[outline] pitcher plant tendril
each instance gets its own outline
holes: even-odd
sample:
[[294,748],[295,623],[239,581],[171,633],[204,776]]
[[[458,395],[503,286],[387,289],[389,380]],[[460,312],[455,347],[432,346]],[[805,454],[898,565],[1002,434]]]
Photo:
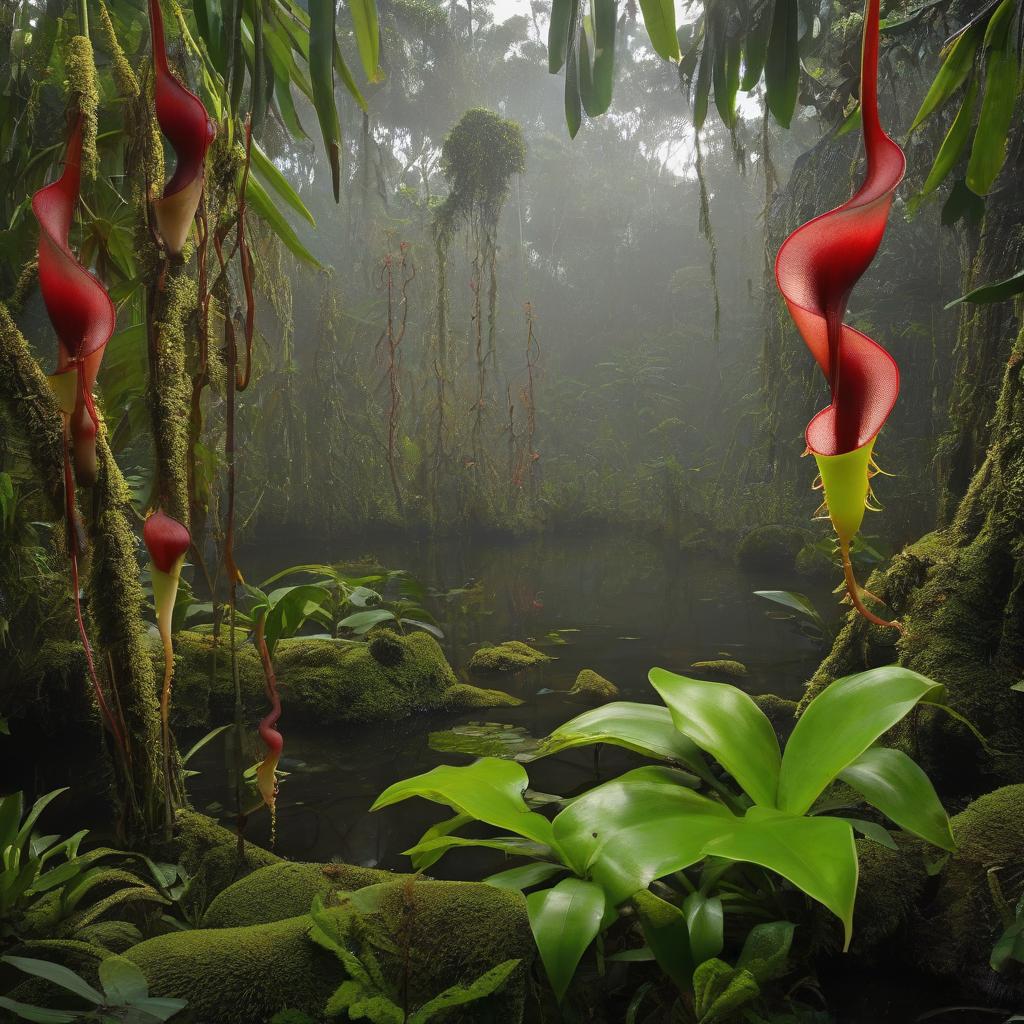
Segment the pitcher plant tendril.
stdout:
[[170,727],[169,720],[174,664],[172,633],[172,620],[181,573],[186,554],[191,544],[191,537],[188,529],[172,517],[159,510],[148,517],[143,528],[143,539],[151,560],[151,577],[156,618],[164,655],[164,673],[160,703],[160,712],[168,798],[168,829],[173,820],[170,799],[172,785]]
[[812,418],[806,430],[807,449],[817,461],[824,498],[821,510],[831,520],[839,541],[847,590],[856,610],[873,624],[901,628],[898,622],[884,620],[865,607],[862,595],[874,598],[857,584],[849,550],[872,498],[870,479],[879,471],[873,457],[874,444],[895,403],[899,389],[899,369],[890,354],[875,341],[843,322],[852,289],[871,263],[882,240],[895,190],[902,179],[906,163],[902,149],[885,134],[879,119],[877,99],[877,71],[879,44],[879,0],[867,0],[862,47],[861,105],[867,170],[861,187],[847,203],[808,222],[792,233],[779,249],[775,267],[777,284],[801,335],[828,381],[832,402]]
[[68,140],[62,176],[34,194],[31,207],[39,223],[38,268],[40,291],[58,339],[57,370],[49,379],[64,420],[63,467],[66,531],[76,623],[86,659],[88,675],[101,716],[121,749],[126,745],[118,719],[112,712],[99,679],[81,608],[79,561],[85,546],[75,498],[76,483],[90,488],[97,477],[96,437],[100,418],[91,394],[105,348],[116,326],[116,311],[104,286],[75,257],[69,247],[69,233],[79,199],[84,119],[77,115]]
[[204,168],[206,153],[216,134],[216,128],[201,100],[178,80],[168,65],[160,0],[148,0],[155,76],[155,99],[156,115],[161,131],[175,151],[176,162],[173,174],[164,186],[162,196],[152,203],[158,233],[168,252],[178,256],[184,248],[203,193],[205,174]]

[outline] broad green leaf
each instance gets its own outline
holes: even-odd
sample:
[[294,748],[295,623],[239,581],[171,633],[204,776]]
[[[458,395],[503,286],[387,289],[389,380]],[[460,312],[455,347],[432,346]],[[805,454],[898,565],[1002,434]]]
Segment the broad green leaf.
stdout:
[[336,202],[340,201],[340,151],[341,129],[334,93],[335,0],[309,0],[309,43],[308,60],[314,107],[317,113],[325,146],[331,166],[333,191]]
[[559,1004],[563,999],[581,958],[598,933],[606,910],[605,894],[599,885],[576,878],[567,878],[552,888],[530,894],[527,898],[528,914],[532,931],[549,980]]
[[917,128],[936,110],[943,105],[965,80],[973,67],[978,46],[981,41],[983,28],[979,23],[957,37],[935,77],[910,128],[911,133]]
[[909,669],[893,664],[836,680],[811,701],[798,721],[787,743],[778,782],[778,808],[793,814],[804,814],[831,781],[919,703],[944,703],[945,687]]
[[0,995],[0,1008],[8,1010],[20,1019],[39,1024],[73,1024],[81,1018],[81,1014],[38,1007],[17,1001]]
[[416,796],[449,806],[456,812],[468,814],[481,821],[505,829],[547,845],[553,845],[552,825],[546,818],[528,808],[522,796],[529,782],[526,772],[518,763],[496,758],[483,758],[466,767],[439,766],[424,774],[395,783],[377,798],[370,810],[376,810]]
[[765,807],[754,807],[727,832],[707,842],[703,850],[704,854],[757,864],[784,877],[809,896],[827,907],[843,922],[845,935],[844,949],[849,945],[858,874],[858,865],[852,827],[838,818],[795,816]]
[[887,828],[876,822],[851,817],[844,815],[841,819],[848,822],[854,829],[858,833],[864,837],[885,847],[892,850],[897,850],[898,846]]
[[966,175],[967,186],[977,195],[983,196],[989,193],[1006,159],[1007,151],[1007,138],[1018,96],[1020,69],[1015,42],[1008,38],[1000,48],[989,50],[986,65],[985,88]]
[[658,55],[667,60],[676,61],[680,60],[680,53],[676,27],[674,0],[640,0],[640,6],[645,24],[652,46]]
[[148,983],[141,970],[132,962],[123,957],[114,955],[108,957],[101,962],[98,969],[99,979],[108,1001],[111,1005],[123,1006],[148,997]]
[[[974,303],[990,303],[1004,301],[1017,295],[1024,291],[1024,270],[1022,270],[999,282],[980,286],[946,305],[946,310],[962,302]],[[1015,685],[1012,689],[1017,689],[1019,685]],[[1020,685],[1019,689],[1024,689],[1024,685]]]
[[913,214],[923,197],[932,193],[946,179],[966,145],[973,123],[974,109],[977,93],[977,77],[972,77],[959,110],[937,153],[925,182],[919,194],[912,199],[909,205]]
[[347,0],[361,61],[368,81],[374,83],[381,81],[384,77],[379,65],[379,31],[376,0]]
[[[990,959],[990,965],[993,971],[999,972],[1003,971],[1011,960],[1020,963],[1024,963],[1024,918],[1018,916],[1001,934],[993,947]],[[1008,1024],[1013,1020],[1024,1020],[1024,1017],[1014,1017],[1003,1023]]]
[[613,702],[585,712],[562,725],[544,739],[534,757],[544,757],[567,749],[599,743],[613,744],[650,757],[677,762],[704,772],[706,767],[698,747],[674,728],[670,709],[661,706],[628,702]]
[[56,985],[97,1006],[104,1004],[104,996],[75,973],[66,967],[52,962],[38,959],[9,956],[2,956],[0,960],[25,973],[42,979]]
[[643,889],[635,893],[631,898],[646,941],[661,968],[680,990],[686,992],[691,990],[694,965],[694,959],[690,944],[690,936],[685,914],[676,906]]
[[337,622],[339,627],[350,629],[358,633],[364,633],[374,626],[387,621],[394,621],[395,617],[392,611],[385,609],[371,609],[354,613]]
[[501,988],[520,964],[521,959],[511,959],[497,965],[475,979],[467,985],[457,984],[445,990],[425,1003],[408,1017],[408,1024],[426,1024],[439,1014],[445,1014],[449,1009],[485,998]]
[[[417,844],[418,848],[433,839],[452,834],[465,825],[475,820],[471,815],[463,814],[457,814],[453,817],[441,821],[432,826],[423,834]],[[446,849],[442,848],[429,853],[422,853],[418,854],[419,864],[417,870],[426,870],[445,854]]]
[[317,269],[321,269],[321,264],[308,250],[300,240],[294,229],[277,207],[256,176],[251,174],[247,178],[245,193],[247,202],[270,229],[297,258]]
[[765,65],[766,102],[776,121],[784,127],[788,128],[795,110],[798,93],[800,69],[800,60],[798,48],[799,14],[797,0],[775,0],[772,24]]
[[616,906],[641,889],[646,889],[653,880],[686,867],[700,860],[705,842],[732,828],[737,819],[727,808],[680,785],[669,769],[640,767],[579,796],[553,820],[555,844],[578,875],[592,878],[606,889],[610,906]]
[[492,875],[482,880],[487,884],[503,889],[522,891],[535,886],[549,879],[555,875],[566,871],[563,865],[541,862],[536,862],[513,868]]
[[802,593],[787,591],[753,591],[754,595],[788,608],[817,621],[821,619],[812,601]]
[[903,829],[951,852],[955,847],[948,817],[927,775],[912,759],[900,750],[881,747],[871,747],[839,773],[839,778],[858,791],[865,799]]
[[768,806],[775,805],[781,759],[777,737],[768,719],[747,694],[732,685],[696,680],[656,668],[649,672],[650,682],[671,711],[676,728],[723,766],[756,803]]
[[[593,0],[593,18],[587,20],[581,29],[579,63],[581,96],[584,108],[590,117],[596,117],[606,112],[611,104],[613,90],[615,43],[617,16],[617,0]],[[591,43],[593,43],[593,54],[591,55]]]
[[292,186],[281,172],[265,153],[255,140],[253,140],[251,153],[252,169],[286,202],[289,207],[301,216],[312,226],[316,226],[315,220]]
[[717,897],[709,897],[699,891],[691,893],[684,901],[683,908],[688,930],[693,962],[697,965],[718,955],[724,947],[724,913],[721,899]]

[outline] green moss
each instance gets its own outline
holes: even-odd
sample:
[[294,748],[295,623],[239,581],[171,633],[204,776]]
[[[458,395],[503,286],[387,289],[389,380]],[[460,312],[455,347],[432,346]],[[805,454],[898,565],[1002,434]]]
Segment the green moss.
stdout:
[[151,375],[148,399],[152,420],[157,463],[157,477],[163,510],[183,524],[189,526],[190,510],[188,494],[188,435],[191,407],[191,381],[186,369],[186,354],[195,342],[198,293],[196,284],[184,263],[178,263],[167,273],[159,316],[154,328],[157,335],[158,364],[155,374]]
[[96,145],[99,96],[96,80],[96,72],[92,44],[87,36],[77,35],[70,38],[65,56],[65,64],[70,105],[80,111],[83,119],[81,164],[83,173],[94,178],[98,167],[98,157]]
[[308,912],[315,896],[325,897],[336,891],[348,891],[396,878],[388,872],[341,864],[318,864],[281,861],[258,869],[223,890],[210,904],[202,920],[203,927],[212,928],[234,927],[273,922]]
[[897,836],[898,850],[892,850],[870,840],[860,839],[856,842],[860,873],[854,917],[853,951],[862,954],[875,949],[883,942],[893,937],[912,919],[927,882],[927,876],[922,842],[910,837]]
[[181,864],[189,876],[188,886],[181,902],[192,919],[200,917],[217,895],[238,880],[260,868],[282,862],[278,856],[250,842],[245,842],[240,853],[236,835],[207,816],[188,810],[181,810],[177,813],[174,839],[161,854],[167,859]]
[[475,671],[488,672],[511,673],[551,661],[550,657],[521,641],[512,640],[490,647],[481,647],[474,652],[469,663],[469,668]]
[[125,953],[147,976],[151,996],[188,999],[188,1006],[178,1019],[183,1024],[266,1024],[275,1013],[291,1007],[317,1016],[344,976],[339,961],[308,938],[310,919],[304,915],[262,925],[170,933],[145,941]]
[[[364,645],[308,637],[281,641],[275,653],[275,667],[287,717],[292,721],[309,721],[320,725],[357,724],[396,720],[421,711],[490,706],[517,702],[505,695],[459,684],[437,641],[424,631],[401,635],[381,629]],[[234,700],[228,647],[207,635],[183,631],[176,638],[175,702],[172,713],[178,725],[200,725],[231,712]],[[243,701],[250,710],[263,707],[264,698],[262,669],[252,644],[241,644],[237,653]]]
[[503,706],[518,706],[524,703],[521,699],[499,690],[478,687],[465,683],[456,683],[445,692],[445,707],[449,710],[466,710],[479,709]]
[[614,700],[619,696],[619,690],[616,685],[591,669],[584,669],[579,672],[573,686],[569,691],[569,696],[587,703],[601,703]]
[[993,868],[1005,901],[1013,907],[1024,889],[1024,785],[1014,785],[999,789],[977,799],[950,821],[958,849],[941,874],[937,891],[923,907],[913,935],[915,956],[922,964],[937,973],[979,982],[991,980],[988,962],[993,946],[1003,927],[1000,913],[992,894],[987,873]]
[[139,96],[140,92],[139,82],[118,39],[106,5],[103,0],[99,1],[100,25],[110,58],[112,75],[119,95],[125,98],[134,98]]
[[742,568],[754,570],[781,570],[792,569],[798,554],[808,539],[805,531],[796,528],[771,524],[757,527],[748,532],[741,540],[736,552],[736,558]]
[[[310,919],[304,915],[265,924],[174,933],[147,940],[126,953],[147,974],[153,995],[189,999],[181,1024],[265,1024],[275,1014],[287,1008],[319,1016],[329,995],[344,977],[339,960],[313,943],[308,935]],[[406,962],[410,965],[409,1002],[416,1006],[456,982],[466,982],[508,958],[520,958],[525,962],[501,992],[449,1017],[448,1021],[513,1024],[521,1020],[527,967],[534,951],[522,896],[477,883],[396,881],[383,895],[380,913],[386,930],[400,947],[397,955],[381,953],[385,971],[396,978]]]
[[739,661],[727,659],[711,660],[698,661],[691,664],[691,668],[708,671],[736,678],[745,677],[748,673],[747,667]]
[[289,1008],[281,1011],[274,1015],[269,1024],[316,1024],[313,1018],[303,1012]]

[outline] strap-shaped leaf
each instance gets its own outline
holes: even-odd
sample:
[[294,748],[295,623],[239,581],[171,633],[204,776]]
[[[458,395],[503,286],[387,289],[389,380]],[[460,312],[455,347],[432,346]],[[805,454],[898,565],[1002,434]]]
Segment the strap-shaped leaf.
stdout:
[[799,86],[800,60],[798,50],[799,13],[797,0],[775,0],[773,18],[765,66],[766,102],[776,121],[784,127],[788,128],[795,110]]
[[694,965],[686,916],[678,907],[661,899],[646,889],[633,894],[633,904],[647,944],[661,968],[681,991],[691,991]]
[[599,885],[576,878],[568,878],[551,888],[530,894],[527,898],[527,907],[531,928],[545,969],[558,1001],[562,1000],[582,956],[599,931],[606,907],[605,894]]
[[548,860],[557,855],[550,846],[519,836],[506,835],[489,838],[471,838],[449,835],[425,841],[403,852],[411,858],[414,868],[418,871],[424,871],[452,848],[466,848],[473,847],[499,850],[510,856],[523,856],[540,859]]
[[9,956],[2,956],[1,961],[27,974],[40,978],[64,989],[97,1006],[104,1004],[104,996],[67,967],[48,961],[32,958]]
[[843,922],[845,935],[844,948],[848,947],[852,931],[852,920],[858,877],[858,864],[852,827],[841,819],[825,817],[798,817],[767,808],[754,807],[727,832],[705,844],[704,853],[759,865],[784,877],[808,895],[828,908]]
[[871,747],[839,773],[839,778],[861,793],[866,800],[902,828],[944,849],[952,851],[955,847],[948,817],[928,777],[916,762],[900,750],[881,747]]
[[933,192],[945,179],[956,163],[968,141],[974,118],[974,110],[977,93],[977,78],[975,75],[970,81],[960,108],[938,151],[925,182],[920,191],[907,206],[912,215],[923,198]]
[[591,878],[605,887],[610,905],[617,906],[655,879],[688,866],[700,859],[705,842],[731,828],[737,819],[727,808],[680,785],[670,770],[650,767],[633,770],[580,796],[553,820],[554,837],[557,847],[578,875]]
[[521,891],[535,886],[566,870],[563,865],[543,862],[535,862],[506,870],[490,876],[484,879],[484,883],[502,889]]
[[335,200],[339,202],[340,192],[341,129],[334,93],[335,0],[309,0],[309,69],[313,99],[332,172],[332,182]]
[[[996,42],[987,52],[985,89],[966,175],[967,186],[976,194],[982,197],[990,191],[1006,159],[1008,134],[1017,101],[1020,68],[1016,44],[1004,27],[1002,37],[997,37]],[[1009,3],[1012,9],[1016,9],[1015,0],[1004,0],[1003,6]]]
[[911,126],[912,132],[938,108],[942,106],[965,80],[973,67],[978,46],[982,40],[983,24],[979,22],[956,38],[933,81]]
[[557,74],[565,64],[568,45],[568,30],[572,15],[575,0],[553,0],[549,24],[548,45],[548,69],[550,74]]
[[371,810],[377,810],[416,796],[449,806],[457,812],[468,814],[481,821],[548,845],[553,843],[551,823],[541,815],[530,810],[522,797],[529,781],[525,769],[517,763],[497,758],[483,758],[470,765],[462,767],[440,766],[424,774],[400,781],[389,787],[374,803]]
[[768,806],[775,805],[781,759],[777,737],[771,724],[749,695],[729,684],[700,681],[655,668],[649,672],[650,682],[671,711],[676,728],[725,768],[756,803]]
[[379,66],[379,29],[376,5],[376,0],[349,0],[348,4],[361,61],[368,81],[375,84],[383,79],[383,74]]
[[835,681],[809,703],[788,741],[779,774],[777,807],[792,814],[804,814],[827,785],[844,769],[921,702],[944,703],[945,691],[943,686],[909,669],[894,665],[870,670]]
[[639,0],[644,21],[652,46],[659,56],[667,60],[677,61],[681,58],[677,34],[674,0]]
[[678,762],[702,773],[706,768],[703,757],[695,744],[675,728],[670,710],[661,706],[628,702],[613,702],[585,712],[562,725],[544,739],[534,757],[544,757],[567,749],[599,743],[616,745],[652,758]]

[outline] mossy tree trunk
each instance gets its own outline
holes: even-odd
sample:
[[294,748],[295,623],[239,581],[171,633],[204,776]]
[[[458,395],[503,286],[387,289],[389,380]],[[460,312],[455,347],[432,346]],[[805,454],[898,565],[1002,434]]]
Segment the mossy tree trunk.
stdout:
[[[115,765],[122,829],[126,841],[143,845],[157,831],[164,809],[164,782],[161,764],[161,737],[156,678],[141,615],[144,599],[140,581],[131,511],[126,484],[108,445],[105,428],[101,427],[97,441],[99,473],[91,504],[96,511],[86,516],[90,542],[88,570],[85,576],[85,594],[98,668],[125,720],[128,770]],[[0,303],[0,399],[10,407],[13,421],[22,424],[36,475],[44,493],[53,500],[55,516],[62,515],[62,435],[60,414],[44,375],[5,306]]]
[[1024,772],[1024,696],[1010,689],[1024,678],[1024,333],[1019,332],[1006,359],[1000,391],[990,429],[991,445],[949,525],[906,548],[885,571],[876,572],[866,585],[896,610],[905,630],[892,649],[892,630],[880,630],[852,614],[830,653],[808,685],[806,701],[834,679],[874,664],[895,660],[946,685],[951,705],[980,729],[993,749],[987,751],[965,728],[940,712],[923,708],[911,722],[905,738],[947,792],[972,792],[982,775],[1018,780]]

